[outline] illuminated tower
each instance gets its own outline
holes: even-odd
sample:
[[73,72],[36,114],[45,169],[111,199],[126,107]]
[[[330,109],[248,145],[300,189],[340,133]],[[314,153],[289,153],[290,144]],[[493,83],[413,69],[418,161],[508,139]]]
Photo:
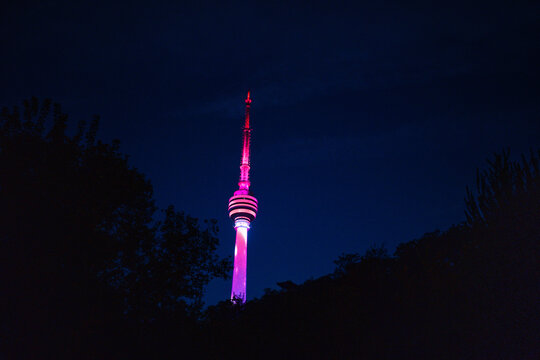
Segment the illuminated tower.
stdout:
[[231,299],[238,298],[245,302],[246,298],[247,253],[247,247],[248,231],[250,227],[250,223],[255,219],[258,207],[258,201],[249,190],[250,184],[249,178],[250,162],[250,134],[251,130],[249,121],[250,119],[249,115],[251,100],[249,90],[245,102],[246,106],[245,115],[245,125],[243,131],[243,144],[242,157],[240,167],[240,173],[239,188],[230,199],[228,208],[229,212],[229,216],[234,222],[234,227],[236,231],[236,236],[233,277],[232,282]]

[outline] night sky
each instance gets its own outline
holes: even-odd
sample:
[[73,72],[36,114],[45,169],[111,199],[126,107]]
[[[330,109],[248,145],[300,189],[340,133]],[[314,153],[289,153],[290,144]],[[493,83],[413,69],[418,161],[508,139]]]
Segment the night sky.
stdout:
[[[227,214],[227,201],[238,185],[245,94],[252,90],[252,188],[259,201],[259,214],[250,231],[248,254],[248,298],[261,297],[264,289],[286,280],[302,282],[334,271],[333,261],[343,252],[364,252],[368,247],[384,245],[392,252],[397,244],[464,220],[464,199],[466,185],[474,186],[476,169],[494,152],[510,147],[514,156],[540,145],[540,3],[531,1],[482,2],[460,1],[443,6],[438,2],[382,1],[331,5],[313,2],[260,4],[255,1],[227,5],[199,2],[127,2],[123,4],[104,2],[35,2],[15,1],[0,8],[0,105],[14,105],[31,96],[48,97],[61,103],[72,120],[90,119],[94,113],[102,116],[98,136],[106,141],[118,138],[133,164],[151,179],[159,207],[170,204],[198,218],[217,218],[220,225],[221,255],[233,255],[235,233]],[[213,281],[208,289],[207,302],[211,304],[230,296],[230,281]]]

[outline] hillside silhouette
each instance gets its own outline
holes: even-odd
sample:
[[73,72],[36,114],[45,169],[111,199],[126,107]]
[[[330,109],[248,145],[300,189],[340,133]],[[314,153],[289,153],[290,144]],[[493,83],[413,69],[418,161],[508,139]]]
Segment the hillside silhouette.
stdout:
[[[487,169],[477,172],[477,190],[467,189],[465,201],[466,222],[453,226],[447,230],[427,233],[420,239],[400,244],[392,257],[385,248],[371,248],[364,255],[346,254],[337,259],[335,273],[297,285],[291,282],[278,283],[281,290],[270,290],[262,298],[249,302],[240,308],[223,303],[208,310],[207,326],[214,356],[255,358],[378,359],[535,359],[540,355],[540,179],[540,152],[532,152],[518,162],[510,160],[508,150],[489,159]],[[240,339],[243,346],[229,346]]]

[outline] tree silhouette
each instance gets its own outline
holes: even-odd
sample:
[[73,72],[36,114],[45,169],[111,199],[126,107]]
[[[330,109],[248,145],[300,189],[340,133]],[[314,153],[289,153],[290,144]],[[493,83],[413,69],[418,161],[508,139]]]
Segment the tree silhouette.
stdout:
[[196,358],[268,358],[457,359],[513,358],[536,359],[540,356],[538,341],[540,334],[540,152],[534,152],[518,161],[511,160],[508,150],[494,156],[477,176],[477,191],[467,190],[465,199],[466,221],[443,231],[433,231],[417,239],[399,245],[392,257],[384,248],[371,248],[363,255],[346,253],[337,260],[335,273],[298,284],[288,281],[278,282],[279,290],[270,290],[261,298],[238,304],[227,300],[201,313],[203,289],[212,278],[226,276],[231,266],[230,259],[220,259],[215,251],[218,244],[216,220],[202,221],[169,207],[157,213],[149,180],[129,164],[117,141],[107,145],[96,139],[99,118],[95,117],[88,127],[83,121],[69,136],[68,119],[58,104],[30,99],[20,108],[2,109],[0,116],[0,258],[2,277],[0,303],[0,358],[188,358],[190,350],[196,350]]
[[521,221],[527,224],[538,224],[538,214],[540,214],[540,149],[535,153],[531,149],[529,159],[523,154],[520,162],[510,160],[510,151],[506,150],[499,154],[495,154],[493,160],[488,159],[488,168],[477,172],[477,191],[476,195],[467,187],[466,206],[467,223],[472,226],[479,225],[489,226],[498,223],[506,223],[510,221]]
[[196,219],[168,207],[161,216],[156,211],[151,183],[141,172],[129,165],[127,156],[121,153],[118,140],[108,144],[95,139],[99,120],[96,116],[88,126],[81,120],[72,136],[67,129],[68,116],[62,112],[60,105],[47,100],[40,102],[34,98],[23,102],[23,107],[3,108],[0,115],[0,251],[3,280],[1,293],[2,323],[0,329],[1,343],[20,358],[25,354],[42,354],[38,357],[50,357],[46,353],[61,350],[53,357],[90,357],[96,346],[114,346],[106,337],[124,321],[131,321],[131,326],[159,321],[164,318],[187,319],[198,315],[204,288],[213,277],[226,277],[230,259],[219,259],[215,253],[218,242],[215,219],[201,226]]

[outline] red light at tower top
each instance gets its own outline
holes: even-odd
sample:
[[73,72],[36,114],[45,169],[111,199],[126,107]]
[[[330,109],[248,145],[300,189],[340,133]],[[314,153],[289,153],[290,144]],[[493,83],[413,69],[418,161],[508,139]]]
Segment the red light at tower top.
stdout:
[[246,297],[247,263],[247,245],[248,231],[251,222],[255,219],[258,208],[258,201],[249,190],[251,184],[249,179],[250,163],[250,135],[251,133],[249,111],[252,100],[248,91],[246,100],[245,121],[243,132],[243,140],[242,157],[240,167],[240,173],[239,188],[229,200],[229,217],[234,221],[234,225],[236,232],[233,278],[232,282],[231,299],[238,299],[245,303]]

